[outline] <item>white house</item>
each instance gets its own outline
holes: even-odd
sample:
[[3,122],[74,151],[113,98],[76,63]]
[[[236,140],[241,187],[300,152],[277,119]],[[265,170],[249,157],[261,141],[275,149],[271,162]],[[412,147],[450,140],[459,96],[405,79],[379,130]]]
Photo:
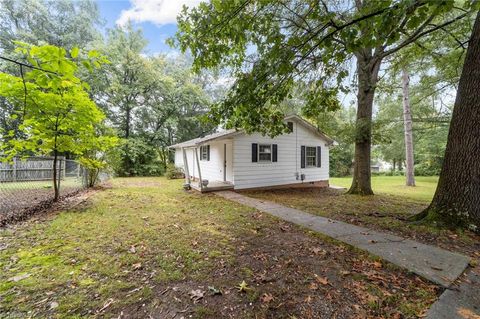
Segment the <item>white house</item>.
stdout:
[[186,177],[186,182],[196,189],[203,191],[226,189],[270,188],[283,187],[328,186],[329,174],[329,148],[334,144],[334,140],[324,134],[299,116],[293,115],[285,118],[291,132],[272,138],[267,137],[257,133],[249,135],[242,131],[233,129],[180,143],[169,147],[175,150],[175,165],[183,169]]

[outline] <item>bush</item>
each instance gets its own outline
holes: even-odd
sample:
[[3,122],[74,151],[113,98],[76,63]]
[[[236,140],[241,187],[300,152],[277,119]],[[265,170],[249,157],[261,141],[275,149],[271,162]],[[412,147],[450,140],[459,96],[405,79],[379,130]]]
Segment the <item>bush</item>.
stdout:
[[167,179],[175,179],[184,178],[184,174],[182,169],[178,167],[177,167],[172,163],[171,163],[167,165],[165,176],[166,174]]
[[139,138],[131,138],[122,142],[124,143],[117,148],[117,161],[115,167],[116,174],[120,176],[162,176],[165,172],[165,165],[161,160],[158,152],[158,148],[151,145]]
[[415,175],[418,176],[437,176],[439,175],[441,170],[441,166],[437,164],[432,165],[427,162],[422,162],[424,163],[417,164],[415,167]]

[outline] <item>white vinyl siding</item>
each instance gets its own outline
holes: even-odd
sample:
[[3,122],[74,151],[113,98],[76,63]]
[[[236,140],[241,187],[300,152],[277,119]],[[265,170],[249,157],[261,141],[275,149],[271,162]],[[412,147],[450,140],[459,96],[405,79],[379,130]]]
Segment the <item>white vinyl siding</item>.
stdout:
[[[329,150],[326,144],[327,142],[314,133],[295,121],[293,133],[281,135],[273,139],[257,134],[248,135],[242,134],[235,136],[233,144],[234,161],[234,169],[233,167],[235,189],[241,189],[257,187],[265,187],[279,185],[298,183],[302,182],[300,179],[296,180],[296,173],[305,175],[304,183],[312,181],[324,181],[329,179]],[[302,170],[300,163],[300,149],[302,145],[315,146],[322,146],[321,159],[322,167],[308,167]],[[252,143],[258,143],[259,151],[261,145],[266,144],[266,145],[277,144],[277,161],[273,166],[271,162],[252,162]]]
[[[211,181],[224,181],[224,145],[227,144],[227,181],[233,182],[232,156],[228,157],[228,152],[232,153],[232,140],[218,140],[220,141],[209,142],[210,160],[200,160],[200,166],[202,178]],[[186,149],[189,172],[191,177],[199,178],[197,161],[195,155],[194,148],[188,148]],[[175,165],[184,168],[182,150],[179,148],[175,150]],[[198,157],[201,158],[200,146],[198,148]]]

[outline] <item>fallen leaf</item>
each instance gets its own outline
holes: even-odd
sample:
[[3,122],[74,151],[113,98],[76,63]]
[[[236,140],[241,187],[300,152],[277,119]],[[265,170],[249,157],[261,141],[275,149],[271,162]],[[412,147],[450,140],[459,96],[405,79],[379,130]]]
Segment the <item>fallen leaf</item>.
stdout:
[[340,270],[340,274],[343,276],[346,276],[352,273],[350,271],[342,270],[341,272]]
[[309,289],[312,290],[316,290],[318,289],[318,285],[314,282],[311,282],[309,286]]
[[134,270],[138,270],[142,268],[142,264],[140,263],[136,263],[132,265],[132,267]]
[[326,251],[324,249],[317,247],[312,248],[311,251],[316,255],[320,255],[318,254],[325,255],[326,253]]
[[373,264],[374,267],[378,269],[382,268],[382,266],[383,266],[381,262],[378,261],[374,261]]
[[321,284],[323,285],[327,285],[329,284],[328,279],[327,277],[320,277],[316,275],[315,274],[316,281]]
[[271,294],[265,293],[261,296],[261,298],[260,299],[262,303],[267,303],[271,302],[274,298]]
[[241,292],[248,292],[246,291],[251,290],[251,287],[250,289],[244,279],[237,287],[237,289]]
[[221,290],[213,286],[208,286],[208,288],[213,295],[222,295],[222,294]]
[[189,293],[191,299],[195,302],[196,302],[203,298],[205,292],[199,289],[195,289],[197,290],[191,290]]

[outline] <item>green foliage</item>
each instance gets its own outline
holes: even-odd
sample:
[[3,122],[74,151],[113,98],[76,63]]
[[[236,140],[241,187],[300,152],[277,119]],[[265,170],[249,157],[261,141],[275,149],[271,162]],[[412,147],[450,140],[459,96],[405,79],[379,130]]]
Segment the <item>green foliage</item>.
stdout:
[[101,72],[97,72],[90,82],[92,87],[92,96],[105,111],[109,120],[117,131],[118,136],[126,140],[117,153],[118,160],[115,166],[116,173],[121,176],[144,175],[162,175],[170,158],[170,153],[167,147],[178,141],[188,140],[209,132],[213,129],[212,125],[202,123],[199,118],[208,108],[210,101],[202,87],[208,85],[190,72],[190,63],[183,58],[168,58],[164,56],[146,57],[144,53],[147,42],[140,31],[130,25],[125,28],[116,28],[108,32],[106,42],[99,45],[99,49],[112,63],[103,66]]
[[[414,40],[411,35],[426,30],[426,21],[440,23],[446,21],[452,16],[451,11],[461,16],[464,11],[455,9],[453,0],[440,2],[428,1],[364,1],[352,9],[350,2],[330,3],[267,0],[263,1],[209,1],[189,10],[186,7],[178,19],[179,30],[175,38],[169,41],[184,51],[190,50],[194,59],[193,66],[195,70],[220,68],[230,72],[236,80],[224,100],[214,105],[210,113],[210,119],[215,123],[225,123],[227,127],[242,127],[248,132],[258,131],[273,137],[284,132],[283,115],[278,105],[289,98],[298,87],[302,87],[305,104],[301,108],[312,118],[322,111],[339,109],[337,95],[347,90],[345,80],[349,73],[353,56],[362,57],[375,53],[379,61]],[[471,3],[466,3],[465,8],[470,9]],[[369,129],[369,123],[365,123],[365,128]]]
[[80,158],[80,162],[87,171],[87,180],[86,180],[88,187],[94,187],[99,181],[99,175],[102,171],[105,172],[110,173],[115,162],[115,148],[119,143],[119,139],[114,134],[112,130],[105,126],[99,126],[97,129],[98,138],[89,141],[90,143],[87,151],[83,153],[82,157]]
[[21,41],[37,45],[49,44],[69,49],[71,49],[76,46],[83,47],[90,43],[101,36],[98,27],[102,25],[97,5],[94,1],[90,0],[75,1],[71,0],[54,1],[40,0],[0,0],[0,46],[5,52],[10,53],[15,49],[14,41]]
[[353,163],[354,151],[353,145],[355,128],[355,110],[352,106],[348,108],[341,108],[336,111],[319,113],[314,117],[309,117],[322,131],[335,140],[337,144],[330,148],[330,176],[339,177],[350,175]]
[[167,166],[165,175],[167,179],[174,179],[183,178],[184,176],[183,170],[180,168],[175,166],[175,164],[171,163],[170,162]]
[[[12,104],[21,105],[22,113],[16,112],[12,117],[22,116],[23,121],[19,128],[28,137],[24,139],[13,139],[1,147],[9,158],[30,153],[47,155],[53,153],[68,152],[72,154],[81,155],[98,139],[94,127],[103,121],[104,115],[90,99],[84,85],[75,74],[78,68],[76,62],[66,57],[67,53],[64,49],[49,45],[41,46],[35,46],[19,43],[17,51],[25,55],[30,64],[41,69],[29,69],[24,78],[0,72],[0,94]],[[2,134],[13,134],[13,132],[3,132]],[[85,60],[86,64],[93,61]]]
[[119,155],[119,160],[114,167],[116,172],[120,176],[160,176],[164,174],[166,169],[159,157],[159,150],[142,139],[140,138],[131,138],[123,140],[123,144],[118,147],[117,151]]

